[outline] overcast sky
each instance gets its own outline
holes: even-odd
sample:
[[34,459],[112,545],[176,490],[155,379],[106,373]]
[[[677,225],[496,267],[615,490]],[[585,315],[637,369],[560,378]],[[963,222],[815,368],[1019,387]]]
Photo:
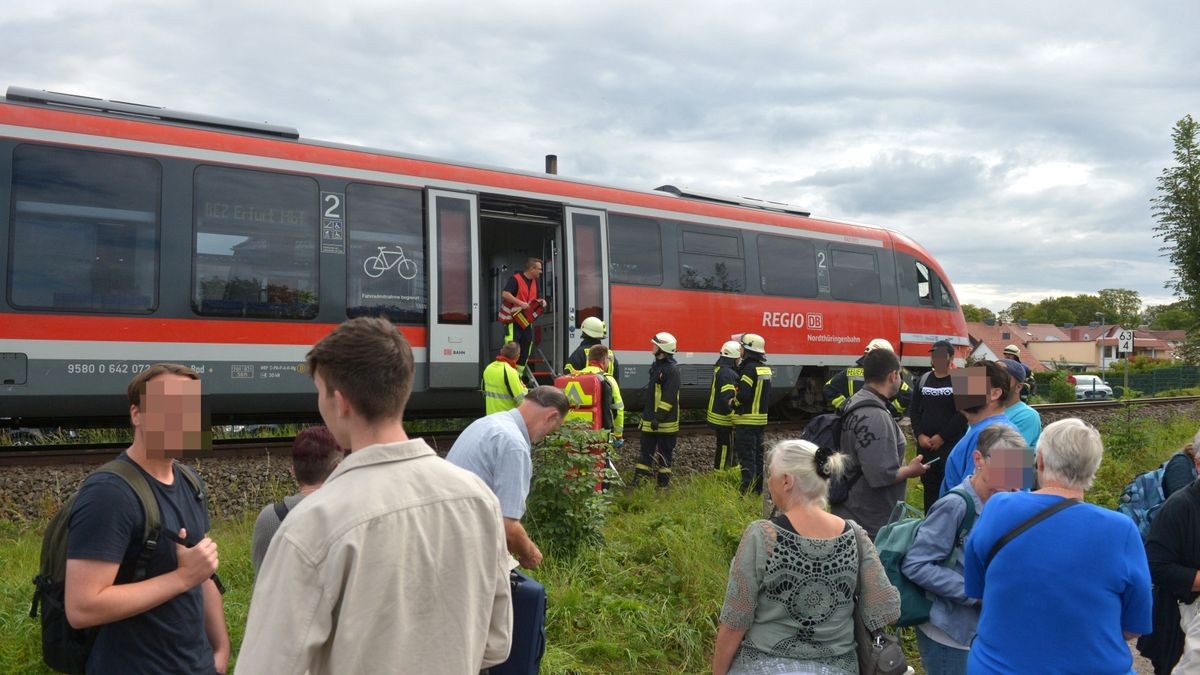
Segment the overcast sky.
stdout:
[[1185,114],[1200,115],[1200,2],[967,3],[667,2],[424,2],[342,0],[338,2],[0,0],[0,33],[5,39],[0,84],[33,87],[296,126],[303,136],[538,171],[547,152],[560,155],[560,174],[645,189],[664,184],[792,202],[823,216],[879,224],[912,236],[942,262],[962,301],[1002,309],[1012,302],[1125,286],[1152,302],[1169,302],[1169,266],[1158,250],[1149,205],[1160,172],[1171,163],[1170,127]]

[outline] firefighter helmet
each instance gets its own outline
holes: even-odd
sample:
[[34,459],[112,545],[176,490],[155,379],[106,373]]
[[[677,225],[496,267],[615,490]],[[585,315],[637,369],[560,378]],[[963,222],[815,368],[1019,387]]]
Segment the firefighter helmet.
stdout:
[[765,354],[765,341],[759,334],[747,333],[741,337],[741,344],[743,348],[761,354]]
[[675,337],[671,334],[667,332],[660,332],[655,335],[651,341],[656,348],[668,354],[675,354],[677,349],[677,342]]
[[581,329],[584,335],[594,338],[604,338],[607,332],[605,322],[597,317],[586,317],[581,324]]
[[869,342],[864,351],[864,354],[880,348],[885,349],[894,353],[894,350],[891,343],[887,340],[882,338],[875,338]]
[[720,355],[724,357],[736,359],[741,356],[741,344],[737,341],[730,340],[730,341],[725,342],[720,351]]
[[1019,356],[1021,350],[1014,344],[1009,344],[1002,350],[1005,355]]

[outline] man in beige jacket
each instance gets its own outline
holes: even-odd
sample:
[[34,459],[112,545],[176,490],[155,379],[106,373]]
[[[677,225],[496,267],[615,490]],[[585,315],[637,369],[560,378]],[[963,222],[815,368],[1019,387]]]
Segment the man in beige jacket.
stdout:
[[343,323],[308,352],[307,366],[317,388],[319,412],[341,446],[351,451],[319,490],[295,507],[272,540],[255,587],[244,638],[235,668],[242,673],[395,673],[452,674],[474,673],[504,661],[509,653],[512,619],[506,542],[498,499],[477,476],[443,461],[423,440],[408,440],[401,422],[414,372],[412,351],[403,336],[386,320],[361,318]]

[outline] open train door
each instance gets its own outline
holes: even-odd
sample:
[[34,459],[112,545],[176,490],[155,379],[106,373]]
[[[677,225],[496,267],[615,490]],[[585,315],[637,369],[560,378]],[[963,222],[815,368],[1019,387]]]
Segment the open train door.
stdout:
[[428,216],[427,233],[429,258],[433,263],[429,293],[429,389],[478,389],[480,354],[479,347],[480,325],[478,226],[477,196],[470,194],[430,189],[428,193]]
[[[569,356],[579,344],[583,336],[579,328],[584,319],[593,316],[601,318],[608,327],[610,317],[606,213],[602,211],[569,207],[566,210],[567,224],[566,228],[567,294],[567,354],[563,357]],[[611,325],[610,336],[606,344],[611,344]]]

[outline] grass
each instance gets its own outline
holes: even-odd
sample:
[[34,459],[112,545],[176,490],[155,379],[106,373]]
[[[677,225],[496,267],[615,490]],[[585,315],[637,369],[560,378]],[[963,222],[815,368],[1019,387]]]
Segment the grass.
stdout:
[[[605,544],[564,559],[550,553],[534,575],[549,591],[547,623],[548,643],[542,673],[563,675],[613,673],[706,673],[730,561],[746,524],[760,515],[761,502],[738,494],[736,472],[724,471],[678,480],[667,493],[646,489],[620,496],[605,530]],[[43,523],[22,525],[0,522],[0,650],[0,673],[42,673],[38,624],[28,616],[32,577],[36,569]],[[1138,417],[1136,410],[1128,427],[1122,419],[1102,426],[1107,452],[1088,500],[1112,508],[1124,485],[1138,473],[1156,467],[1194,435],[1197,421],[1180,416],[1161,421]],[[217,520],[211,534],[220,543],[221,575],[228,590],[224,603],[235,650],[241,641],[253,583],[249,549],[254,513],[233,519]],[[911,628],[901,631],[911,663],[919,668]],[[921,505],[920,481],[909,481],[908,501]]]

